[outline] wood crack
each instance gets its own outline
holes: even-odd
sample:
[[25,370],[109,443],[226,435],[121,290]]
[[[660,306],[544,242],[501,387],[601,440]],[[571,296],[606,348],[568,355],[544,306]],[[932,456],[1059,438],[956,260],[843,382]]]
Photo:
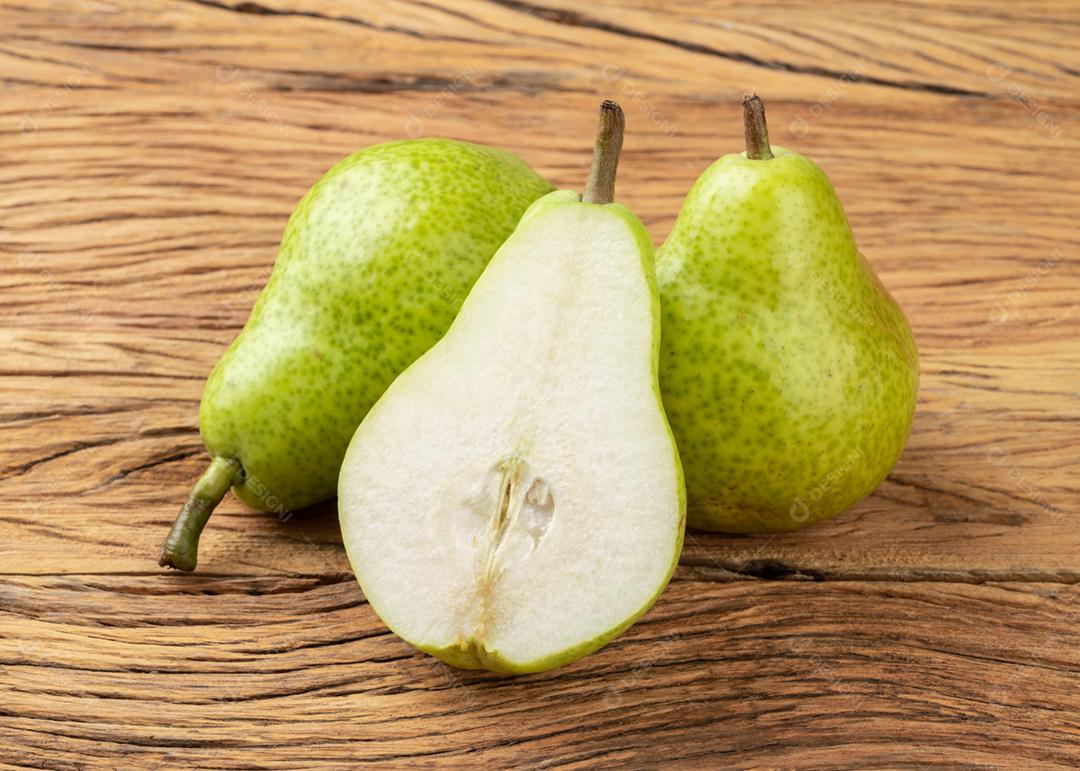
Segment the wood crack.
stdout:
[[726,557],[715,557],[700,554],[684,555],[680,560],[681,573],[688,579],[725,582],[741,580],[750,581],[775,581],[929,583],[985,584],[998,583],[1052,583],[1070,585],[1080,583],[1080,568],[978,568],[954,567],[901,567],[886,565],[829,566],[825,567],[794,564],[774,558],[743,561]]
[[660,43],[687,51],[767,69],[828,78],[832,80],[871,84],[902,90],[952,96],[971,97],[993,100],[999,98],[991,93],[938,84],[913,81],[901,81],[857,73],[840,71],[814,65],[802,65],[776,60],[765,59],[739,52],[724,51],[701,44],[653,33],[642,31],[593,18],[579,12],[555,8],[526,0],[490,0],[495,4],[531,16],[571,26],[589,28],[637,39]]

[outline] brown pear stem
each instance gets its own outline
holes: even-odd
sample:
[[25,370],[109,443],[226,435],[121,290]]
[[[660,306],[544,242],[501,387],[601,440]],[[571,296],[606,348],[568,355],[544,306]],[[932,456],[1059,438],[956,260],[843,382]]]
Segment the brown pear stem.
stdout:
[[774,158],[769,144],[768,133],[764,107],[762,100],[755,94],[746,94],[743,99],[746,152],[747,158],[757,160],[768,160]]
[[210,466],[195,485],[176,520],[162,548],[158,563],[163,567],[170,567],[189,572],[195,570],[200,535],[214,509],[228,491],[241,470],[240,462],[233,458],[215,457]]
[[624,114],[619,104],[611,100],[604,100],[601,106],[599,123],[590,173],[582,200],[589,203],[604,204],[613,202],[616,173],[622,146],[625,122]]

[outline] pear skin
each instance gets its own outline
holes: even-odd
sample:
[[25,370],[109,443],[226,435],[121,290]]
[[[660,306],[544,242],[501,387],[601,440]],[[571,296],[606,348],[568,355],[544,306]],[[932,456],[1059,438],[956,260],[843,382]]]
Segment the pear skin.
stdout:
[[671,234],[657,254],[657,271],[663,310],[661,385],[668,416],[683,459],[688,499],[688,525],[701,529],[739,533],[787,531],[829,518],[864,497],[882,481],[901,454],[912,425],[919,378],[917,348],[907,319],[857,248],[841,203],[823,171],[807,158],[781,147],[769,147],[761,102],[747,101],[747,153],[726,155],[710,166],[690,190]]
[[164,547],[160,563],[188,571],[195,568],[198,536],[212,509],[229,488],[253,509],[286,513],[334,496],[341,462],[356,427],[393,378],[435,343],[449,326],[473,283],[530,204],[553,187],[511,153],[463,142],[431,138],[387,143],[364,149],[338,163],[304,195],[288,222],[274,269],[245,326],[208,377],[200,409],[200,432],[213,462],[188,501]]

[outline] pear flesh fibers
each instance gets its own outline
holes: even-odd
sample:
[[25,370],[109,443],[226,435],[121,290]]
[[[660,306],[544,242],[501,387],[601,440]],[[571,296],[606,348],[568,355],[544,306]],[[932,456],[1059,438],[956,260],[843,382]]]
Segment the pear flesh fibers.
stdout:
[[285,513],[334,496],[340,463],[356,427],[393,378],[438,340],[449,326],[473,282],[531,203],[553,188],[514,155],[495,149],[445,139],[420,139],[377,145],[360,151],[336,164],[301,200],[286,226],[275,268],[246,325],[208,378],[200,409],[200,432],[213,461],[184,507],[163,548],[160,564],[187,570],[195,569],[199,534],[211,512],[231,486],[238,497],[255,509]]
[[558,191],[535,203],[480,277],[446,336],[396,380],[358,429],[342,467],[338,506],[346,550],[364,593],[385,624],[411,644],[457,667],[516,673],[540,671],[569,662],[602,646],[647,610],[668,582],[680,552],[684,515],[681,469],[658,393],[659,310],[649,238],[639,221],[622,205],[582,202],[574,191]]
[[657,274],[664,312],[661,382],[666,410],[680,449],[686,476],[689,526],[712,530],[748,533],[791,530],[835,515],[875,489],[899,457],[913,422],[918,383],[917,349],[906,317],[858,251],[841,204],[824,173],[807,158],[780,147],[769,147],[762,103],[753,96],[746,101],[747,153],[722,157],[700,176],[687,197],[671,234],[657,255]]

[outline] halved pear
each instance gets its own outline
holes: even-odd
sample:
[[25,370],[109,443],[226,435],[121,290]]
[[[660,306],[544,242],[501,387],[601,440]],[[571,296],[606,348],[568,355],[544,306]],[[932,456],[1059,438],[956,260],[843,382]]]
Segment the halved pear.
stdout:
[[657,373],[660,320],[651,241],[635,215],[618,204],[583,203],[573,191],[555,191],[536,202],[478,280],[444,339],[397,378],[360,426],[347,453],[339,483],[339,508],[345,547],[369,603],[390,628],[411,644],[455,666],[511,673],[535,672],[561,665],[601,647],[647,610],[668,583],[681,549],[686,504],[681,468],[659,396]]

